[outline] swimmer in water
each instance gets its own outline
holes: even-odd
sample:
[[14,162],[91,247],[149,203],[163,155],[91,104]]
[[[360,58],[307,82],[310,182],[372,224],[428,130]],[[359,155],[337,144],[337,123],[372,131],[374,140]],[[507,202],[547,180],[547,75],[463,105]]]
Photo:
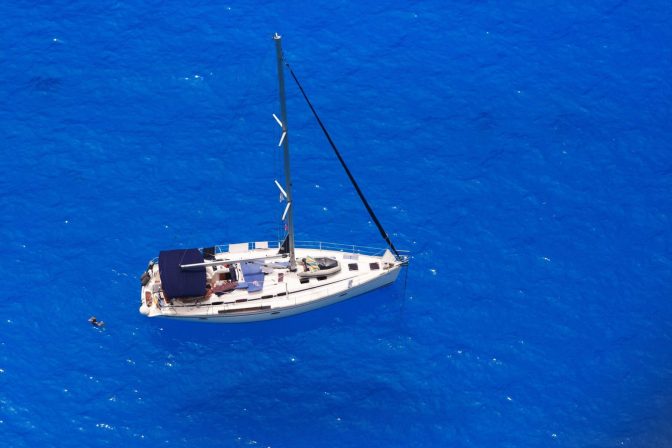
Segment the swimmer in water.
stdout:
[[106,324],[102,321],[98,321],[96,317],[94,315],[87,320],[94,326],[97,327],[102,327]]

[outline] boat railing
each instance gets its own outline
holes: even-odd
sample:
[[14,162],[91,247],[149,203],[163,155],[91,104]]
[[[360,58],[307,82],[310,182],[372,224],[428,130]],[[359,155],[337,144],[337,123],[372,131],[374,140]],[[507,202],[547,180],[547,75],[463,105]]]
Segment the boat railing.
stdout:
[[[327,250],[373,256],[382,256],[386,249],[366,246],[318,241],[295,241],[295,248]],[[237,246],[238,251],[245,251],[267,249],[279,249],[283,242],[276,241],[265,241],[261,242],[253,242],[230,244],[214,245],[215,253],[220,253],[231,252],[231,246]],[[407,262],[410,256],[410,251],[406,250],[398,250],[399,255],[398,260]],[[150,260],[154,264],[158,263],[158,256]]]
[[[380,248],[365,246],[319,241],[296,241],[294,246],[298,248],[326,250],[373,256],[382,256],[385,252],[386,248]],[[282,241],[265,241],[261,242],[253,242],[219,245],[215,246],[215,253],[232,252],[232,246],[238,251],[261,249],[279,249],[282,244]],[[408,258],[410,252],[405,250],[398,250],[402,258]]]
[[[295,243],[296,247],[302,248],[328,250],[374,256],[382,256],[387,249],[383,248],[347,244],[319,241],[297,241]],[[399,253],[403,255],[408,255],[410,251],[401,251],[400,249]]]

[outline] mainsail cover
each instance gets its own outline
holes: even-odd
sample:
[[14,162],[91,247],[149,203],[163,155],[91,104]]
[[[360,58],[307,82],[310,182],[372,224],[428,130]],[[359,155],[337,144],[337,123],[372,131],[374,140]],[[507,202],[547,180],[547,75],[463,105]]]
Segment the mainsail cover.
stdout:
[[159,255],[159,265],[162,288],[165,294],[170,298],[193,297],[204,296],[206,289],[206,274],[205,267],[201,267],[186,269],[182,269],[180,265],[187,264],[204,263],[204,258],[201,252],[197,249],[179,249],[175,250],[161,251]]

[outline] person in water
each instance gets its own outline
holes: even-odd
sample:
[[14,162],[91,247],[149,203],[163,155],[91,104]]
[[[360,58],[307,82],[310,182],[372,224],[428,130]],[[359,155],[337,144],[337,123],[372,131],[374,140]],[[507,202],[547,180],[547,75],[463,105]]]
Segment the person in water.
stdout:
[[102,321],[98,321],[96,317],[94,315],[87,320],[94,326],[97,327],[102,327],[106,324]]

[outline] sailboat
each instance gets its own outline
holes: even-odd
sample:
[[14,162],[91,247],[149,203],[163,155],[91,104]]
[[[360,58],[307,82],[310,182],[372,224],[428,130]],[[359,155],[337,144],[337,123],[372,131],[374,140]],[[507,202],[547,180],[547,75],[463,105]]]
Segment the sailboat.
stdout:
[[[273,37],[276,46],[280,105],[280,117],[272,115],[281,128],[280,143],[284,156],[284,186],[274,180],[286,204],[281,219],[285,223],[286,235],[281,242],[259,241],[227,244],[201,248],[166,250],[150,261],[141,278],[140,313],[147,316],[220,323],[241,323],[281,318],[321,308],[374,290],[392,284],[409,260],[408,252],[397,250],[377,218],[311,103],[293,71],[283,56],[281,36],[276,33]],[[285,66],[295,81],[366,208],[388,246],[384,249],[315,241],[295,241],[285,87]]]

